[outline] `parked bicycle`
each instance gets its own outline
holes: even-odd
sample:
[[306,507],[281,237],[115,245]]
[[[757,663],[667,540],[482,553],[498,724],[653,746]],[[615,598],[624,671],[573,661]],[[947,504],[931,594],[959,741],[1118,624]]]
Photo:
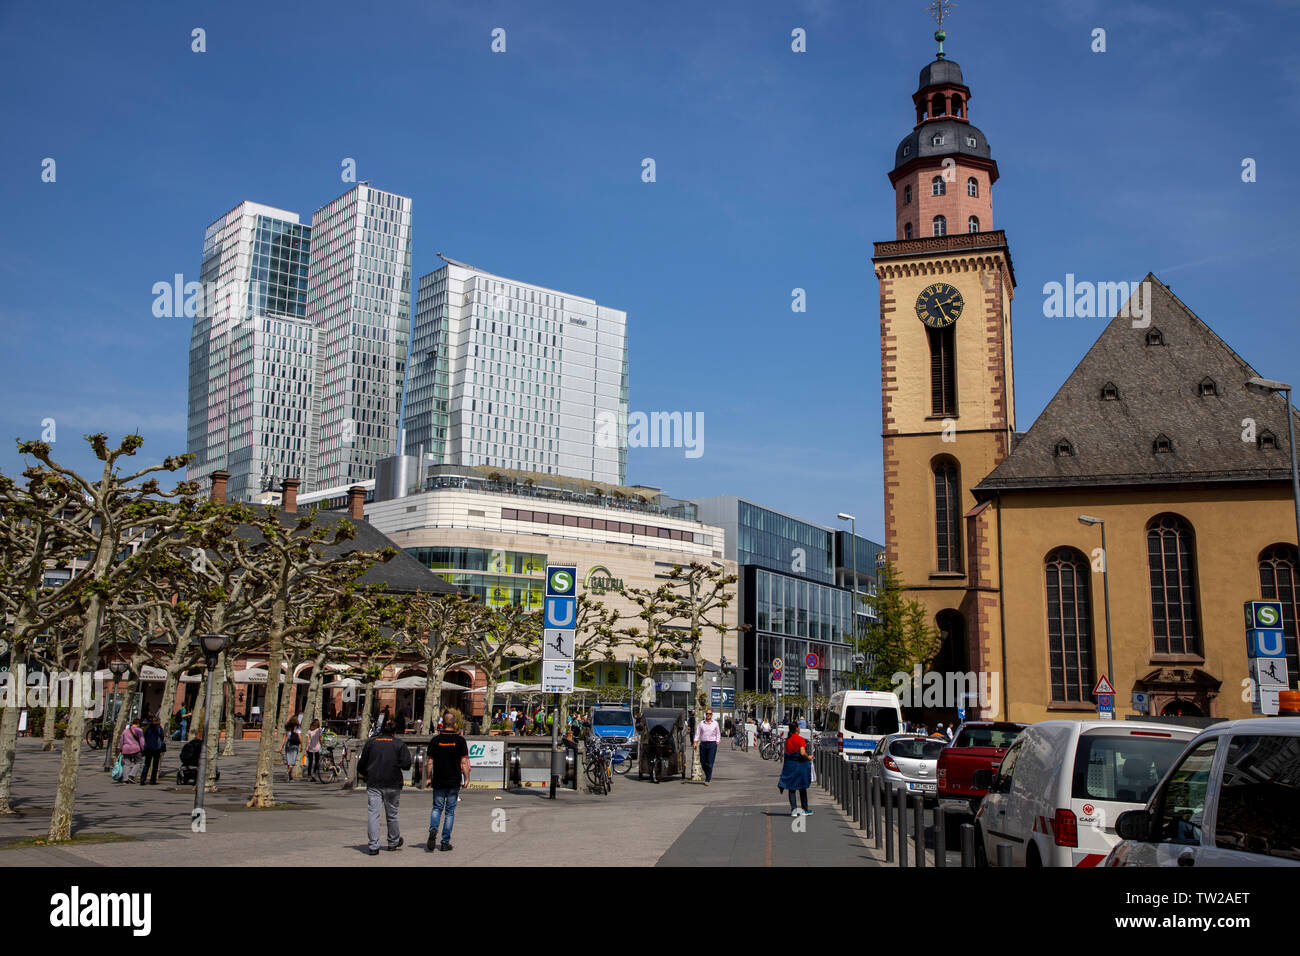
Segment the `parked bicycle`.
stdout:
[[320,758],[314,779],[319,783],[325,784],[334,782],[340,774],[346,775],[346,756],[341,764],[335,757],[336,745],[332,744],[322,745]]
[[771,759],[780,761],[783,757],[783,743],[773,732],[762,736],[759,747],[760,757],[765,760]]
[[88,746],[97,750],[106,746],[112,736],[113,729],[112,725],[102,722],[96,722],[88,725],[84,739]]
[[600,742],[599,738],[588,737],[584,746],[584,770],[593,792],[608,796],[612,788],[612,775],[611,770],[613,754],[613,748]]
[[749,747],[748,734],[743,725],[738,725],[733,729],[732,738],[732,750],[739,749],[748,753]]

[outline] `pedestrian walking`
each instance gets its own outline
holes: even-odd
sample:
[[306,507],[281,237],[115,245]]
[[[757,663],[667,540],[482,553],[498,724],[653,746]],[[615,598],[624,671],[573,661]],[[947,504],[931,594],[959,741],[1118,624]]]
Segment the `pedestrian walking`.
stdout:
[[286,765],[288,779],[292,781],[294,768],[297,764],[299,752],[301,745],[301,736],[299,732],[299,725],[296,719],[292,717],[285,723],[285,735],[280,748],[281,755]]
[[[148,784],[157,785],[157,778],[161,757],[166,749],[166,736],[158,715],[155,714],[149,718],[149,723],[144,732],[144,744],[142,749],[144,760],[140,783],[142,785]],[[149,778],[152,770],[152,779]]]
[[[431,740],[428,750],[431,767],[426,786],[433,791],[433,797],[426,851],[430,852],[439,849],[450,852],[453,848],[450,841],[460,789],[468,786],[470,772],[469,751],[464,737],[460,734],[456,715],[449,712],[444,716],[444,730]],[[441,843],[437,842],[441,825]]]
[[182,741],[186,740],[189,720],[189,713],[182,702],[177,714],[178,728],[171,736],[171,740]]
[[713,709],[707,708],[705,719],[698,724],[694,736],[694,746],[697,751],[705,776],[705,787],[710,786],[713,769],[719,742],[721,738],[721,727],[713,718]]
[[379,854],[379,825],[381,809],[384,814],[387,838],[387,850],[396,851],[405,843],[400,833],[399,814],[399,800],[404,781],[403,772],[413,766],[408,746],[390,733],[380,732],[366,741],[357,764],[357,777],[365,781],[367,792],[367,823],[368,853],[372,856]]
[[313,719],[307,734],[307,743],[306,748],[307,760],[306,775],[309,780],[318,776],[321,753],[321,743],[323,732],[319,719]]
[[[807,799],[807,792],[811,782],[812,763],[806,739],[792,726],[790,735],[785,741],[783,766],[778,782],[779,792],[788,792],[791,809],[791,816],[810,815]],[[796,807],[796,791],[800,805]]]
[[124,783],[135,783],[141,767],[145,735],[140,726],[140,720],[136,717],[124,730],[119,745],[119,751],[124,759],[125,766]]

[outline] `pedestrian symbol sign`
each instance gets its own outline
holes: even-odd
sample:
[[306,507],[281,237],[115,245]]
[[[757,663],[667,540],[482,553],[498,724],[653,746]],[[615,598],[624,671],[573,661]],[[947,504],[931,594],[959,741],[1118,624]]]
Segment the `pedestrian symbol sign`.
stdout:
[[1098,681],[1093,691],[1093,696],[1106,695],[1114,695],[1115,691],[1113,686],[1108,679],[1106,675],[1103,674]]

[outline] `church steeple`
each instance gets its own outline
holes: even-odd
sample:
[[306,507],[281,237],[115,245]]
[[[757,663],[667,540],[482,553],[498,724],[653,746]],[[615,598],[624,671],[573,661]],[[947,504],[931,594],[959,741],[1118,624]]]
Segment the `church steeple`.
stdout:
[[[942,44],[947,34],[941,29],[934,34],[940,45],[938,57],[921,70],[918,87],[912,98],[916,120],[912,131],[898,146],[895,166],[888,176],[896,191],[897,239],[909,239],[969,232],[984,232],[993,230],[991,189],[999,174],[985,135],[969,121],[970,88],[966,87],[960,65],[945,56]],[[942,23],[948,4],[937,0],[930,10]]]

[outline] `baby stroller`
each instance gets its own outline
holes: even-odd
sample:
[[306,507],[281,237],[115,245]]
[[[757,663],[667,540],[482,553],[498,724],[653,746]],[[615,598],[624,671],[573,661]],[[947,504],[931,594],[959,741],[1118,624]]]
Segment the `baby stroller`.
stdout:
[[[176,777],[177,785],[184,786],[197,784],[198,768],[203,741],[197,737],[187,742],[182,748],[180,754],[181,765]],[[220,771],[216,770],[215,779],[220,780]]]

